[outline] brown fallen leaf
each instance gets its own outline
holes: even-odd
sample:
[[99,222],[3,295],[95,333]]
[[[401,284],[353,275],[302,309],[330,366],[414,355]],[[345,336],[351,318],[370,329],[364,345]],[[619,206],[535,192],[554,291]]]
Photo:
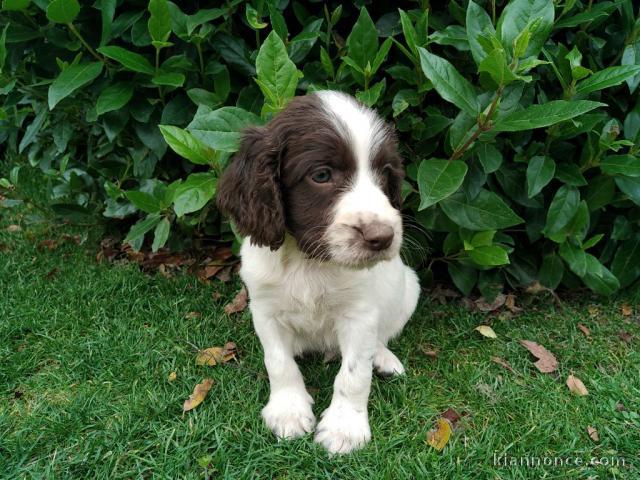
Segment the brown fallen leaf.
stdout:
[[599,442],[599,435],[597,431],[594,427],[590,426],[588,426],[587,429],[588,434],[591,439],[595,442]]
[[194,311],[187,313],[184,318],[187,319],[199,318],[202,317],[202,313]]
[[44,249],[51,251],[55,250],[58,246],[58,244],[55,240],[51,239],[47,239],[40,241],[37,246],[37,249],[41,251],[46,250]]
[[21,231],[23,229],[19,226],[21,225],[11,224],[6,229],[7,232],[12,233],[16,233]]
[[446,419],[450,422],[452,429],[456,428],[457,424],[461,417],[461,415],[453,409],[452,408],[448,408],[445,412],[442,413],[441,417]]
[[625,406],[621,403],[617,403],[615,407],[616,411],[621,412],[621,411],[625,411]]
[[491,359],[495,364],[496,362],[499,366],[500,365],[511,372],[515,374],[516,373],[510,365],[506,360],[496,356],[492,356]]
[[570,391],[575,394],[579,396],[588,396],[588,391],[583,382],[577,377],[571,374],[570,374],[566,380],[566,384]]
[[581,323],[578,323],[577,326],[587,338],[588,337],[590,336],[590,329]]
[[177,373],[174,371],[172,371],[168,376],[168,382],[172,382],[176,380],[177,376]]
[[505,302],[505,306],[510,312],[515,313],[519,313],[523,311],[524,310],[520,307],[516,306],[515,304],[516,296],[512,294],[507,294]]
[[435,349],[430,347],[423,346],[421,349],[424,354],[424,355],[433,360],[437,359],[438,354],[438,350]]
[[520,340],[521,345],[523,346],[533,355],[539,359],[534,364],[541,373],[552,373],[557,369],[558,363],[554,355],[544,347],[535,342],[527,340]]
[[183,412],[189,411],[197,407],[204,399],[213,386],[213,380],[209,378],[205,378],[202,383],[196,385],[193,392],[189,397],[183,404]]
[[44,275],[43,276],[44,279],[49,280],[53,279],[60,271],[61,270],[57,267],[54,267],[54,268]]
[[233,342],[227,342],[224,347],[212,347],[199,351],[196,357],[196,365],[203,365],[214,366],[218,364],[226,363],[237,358],[237,345]]
[[504,305],[506,301],[506,294],[499,293],[491,303],[487,302],[484,297],[480,297],[475,303],[478,310],[484,312],[492,312],[498,309]]
[[242,312],[247,306],[248,296],[246,288],[243,286],[232,301],[224,307],[224,311],[229,315],[236,313]]
[[436,421],[434,426],[427,434],[427,443],[432,447],[438,451],[442,451],[450,439],[453,429],[451,423],[448,419],[440,417]]
[[627,343],[631,343],[633,337],[630,333],[623,330],[620,330],[618,333],[619,338],[624,342]]
[[633,312],[633,311],[632,307],[628,304],[623,304],[621,307],[621,312],[623,316],[631,316]]
[[480,325],[475,328],[476,332],[477,331],[483,336],[489,338],[495,339],[497,336],[493,329],[489,326],[485,325]]
[[591,306],[588,307],[588,311],[591,316],[597,316],[599,313],[599,308],[596,306],[591,305]]

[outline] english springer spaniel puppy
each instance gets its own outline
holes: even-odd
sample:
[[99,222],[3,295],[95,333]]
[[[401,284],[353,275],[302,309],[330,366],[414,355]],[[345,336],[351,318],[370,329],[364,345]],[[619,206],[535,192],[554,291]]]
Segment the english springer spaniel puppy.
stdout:
[[415,272],[402,263],[399,253],[402,241],[401,186],[404,173],[393,130],[374,112],[348,95],[334,91],[322,91],[295,99],[266,126],[247,129],[240,148],[221,178],[217,196],[218,207],[232,218],[239,233],[246,237],[241,250],[242,265],[240,274],[248,290],[254,326],[264,350],[264,359],[270,382],[270,399],[261,413],[268,427],[280,438],[297,438],[314,429],[313,399],[308,393],[294,356],[310,351],[340,353],[343,362],[334,382],[333,398],[317,426],[314,439],[332,453],[346,453],[365,445],[371,438],[367,409],[373,368],[383,375],[399,375],[406,371],[397,357],[386,347],[389,340],[400,333],[416,307],[420,288]]

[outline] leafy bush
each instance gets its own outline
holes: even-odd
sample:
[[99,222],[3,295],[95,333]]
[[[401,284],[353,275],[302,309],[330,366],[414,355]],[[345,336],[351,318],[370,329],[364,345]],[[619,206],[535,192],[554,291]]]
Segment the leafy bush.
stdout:
[[[97,214],[132,225],[125,240],[140,249],[146,236],[155,250],[203,235],[222,241],[234,240],[229,225],[216,213],[213,201],[218,175],[238,146],[241,128],[266,121],[294,96],[325,88],[347,91],[381,112],[398,129],[408,172],[404,192],[407,221],[407,257],[426,279],[447,272],[460,290],[468,294],[475,288],[490,298],[508,282],[513,288],[538,283],[548,288],[585,286],[606,295],[640,278],[640,100],[640,16],[632,1],[512,0],[507,5],[453,1],[429,7],[426,1],[399,5],[389,2],[322,3],[281,0],[229,0],[217,8],[198,9],[198,2],[100,0],[80,6],[76,0],[3,0],[0,32],[0,137],[6,157],[5,206],[20,203],[20,182],[40,171],[53,212],[76,219]],[[429,259],[420,251],[428,245]]]

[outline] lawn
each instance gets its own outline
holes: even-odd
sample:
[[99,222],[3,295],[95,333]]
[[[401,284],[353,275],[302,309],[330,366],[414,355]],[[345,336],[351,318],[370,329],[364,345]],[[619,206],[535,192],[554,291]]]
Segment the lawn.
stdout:
[[[490,315],[466,309],[457,299],[441,305],[426,293],[402,337],[391,346],[408,369],[406,377],[387,380],[374,378],[369,406],[373,440],[365,449],[348,456],[330,457],[309,436],[292,442],[277,442],[258,416],[269,392],[258,339],[253,333],[248,311],[229,317],[223,309],[240,287],[239,281],[203,283],[188,274],[170,278],[142,273],[134,264],[99,264],[95,261],[99,232],[94,232],[81,247],[66,241],[53,250],[36,248],[43,239],[60,239],[64,233],[78,233],[68,227],[33,226],[3,211],[0,220],[0,477],[5,478],[416,478],[640,478],[640,372],[638,296],[634,293],[600,303],[588,293],[578,300],[565,300],[562,309],[547,295],[535,297],[517,296],[523,313]],[[316,355],[300,362],[318,414],[329,404],[337,363],[325,364]],[[450,408],[463,415],[446,448],[440,453],[426,443],[427,434],[441,413]],[[215,367],[196,366],[195,351],[234,340],[240,350],[239,361]],[[555,353],[560,365],[556,373],[539,374],[530,355],[519,343],[521,339],[536,341]],[[517,467],[494,461],[494,457],[580,458],[584,465]],[[207,399],[194,410],[183,415],[181,407],[195,385],[208,376],[215,381]],[[564,382],[570,372],[582,379],[590,395],[581,397],[571,394]],[[474,328],[489,321],[498,338],[483,338]],[[494,355],[510,363],[512,371],[490,360]],[[591,440],[586,427],[596,427],[600,440]],[[621,305],[631,305],[632,315],[622,316]],[[22,226],[19,232],[6,231],[9,223]],[[577,326],[580,322],[591,330],[588,338]],[[438,350],[434,359],[423,350]],[[168,381],[170,372],[177,372],[175,381]]]

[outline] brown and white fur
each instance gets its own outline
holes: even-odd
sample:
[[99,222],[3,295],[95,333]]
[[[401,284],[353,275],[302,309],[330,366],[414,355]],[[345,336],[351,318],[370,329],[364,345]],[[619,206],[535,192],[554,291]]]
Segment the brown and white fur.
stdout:
[[344,93],[324,91],[295,99],[265,127],[247,129],[240,149],[221,178],[217,199],[220,209],[231,216],[240,234],[247,236],[241,249],[242,265],[240,274],[247,287],[255,329],[264,349],[264,359],[271,386],[269,401],[261,413],[267,425],[279,438],[296,438],[314,429],[313,398],[306,392],[304,381],[294,357],[306,351],[336,351],[343,359],[335,380],[333,397],[315,430],[315,440],[332,453],[346,453],[365,445],[371,438],[367,409],[373,368],[383,374],[404,374],[404,366],[387,347],[387,342],[401,331],[415,309],[420,289],[415,271],[404,265],[399,255],[402,240],[401,187],[404,172],[393,131],[375,113]]

